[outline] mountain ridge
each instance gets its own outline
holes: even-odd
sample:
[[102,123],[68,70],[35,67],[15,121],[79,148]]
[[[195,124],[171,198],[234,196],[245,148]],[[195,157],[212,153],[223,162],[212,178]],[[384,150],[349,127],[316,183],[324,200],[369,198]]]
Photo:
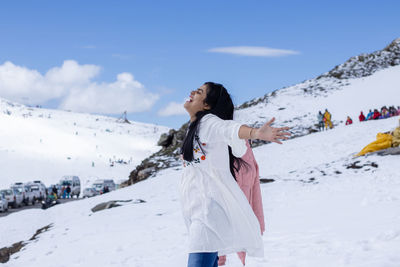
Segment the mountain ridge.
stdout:
[[[235,108],[235,120],[257,128],[274,116],[276,120],[275,126],[291,126],[292,138],[303,136],[318,131],[317,120],[318,110],[329,109],[333,115],[333,123],[336,127],[345,121],[347,115],[358,116],[357,112],[361,110],[367,111],[371,108],[379,108],[384,105],[400,105],[400,103],[394,103],[395,99],[390,96],[396,93],[396,84],[400,82],[400,67],[400,38],[397,38],[384,48],[374,52],[353,57],[329,71],[312,79],[306,80],[301,83],[279,89],[260,97],[246,102]],[[187,124],[183,124],[179,130],[172,130],[161,137],[159,144],[163,146],[161,150],[147,158],[131,172],[129,179],[123,185],[129,185],[148,178],[159,170],[180,165],[179,147],[182,143]],[[376,86],[380,86],[383,80],[389,81],[385,88],[381,88],[382,94],[373,98],[369,97],[365,98],[361,94],[373,94]],[[266,144],[268,142],[256,141],[256,145]],[[360,95],[359,99],[355,98]]]

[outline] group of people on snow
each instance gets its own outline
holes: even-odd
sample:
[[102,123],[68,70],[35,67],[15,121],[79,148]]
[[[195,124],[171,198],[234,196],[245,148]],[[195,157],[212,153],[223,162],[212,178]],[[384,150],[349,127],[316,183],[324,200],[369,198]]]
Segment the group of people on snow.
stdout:
[[[388,109],[385,105],[380,110],[379,112],[378,109],[374,109],[374,111],[373,112],[370,108],[366,118],[362,111],[360,112],[359,119],[360,122],[371,120],[375,120],[389,118],[391,117],[400,115],[400,106],[397,107],[397,110],[394,106],[390,106]],[[346,121],[346,125],[348,125],[352,124],[352,119],[348,116]]]
[[324,113],[323,113],[320,111],[319,110],[318,117],[318,125],[319,131],[326,130],[328,129],[328,126],[331,130],[333,127],[332,120],[332,116],[330,112],[329,112],[326,108]]
[[[389,118],[391,117],[400,115],[400,106],[397,107],[397,110],[394,106],[390,106],[388,109],[385,105],[380,110],[380,111],[377,109],[373,109],[375,110],[370,109],[366,117],[365,116],[362,111],[360,112],[359,119],[360,122],[371,120],[375,120]],[[332,128],[331,115],[328,111],[326,108],[324,115],[319,110],[318,119],[318,125],[319,131],[323,130],[324,128],[327,129],[328,125],[331,129]],[[352,118],[348,115],[346,120],[345,125],[351,125],[353,122]]]
[[361,110],[361,112],[359,116],[359,120],[360,122],[370,120],[374,120],[387,118],[400,115],[400,106],[397,107],[397,110],[394,106],[390,106],[388,109],[386,106],[383,106],[379,112],[378,109],[374,109],[374,111],[373,111],[370,109],[368,114],[366,118]]
[[[61,192],[60,191],[61,198],[71,198],[71,188],[68,184],[67,186],[63,186],[60,188]],[[53,191],[48,195],[53,195],[55,198],[56,200],[58,197],[58,193],[59,193],[57,188],[54,184],[51,191]]]

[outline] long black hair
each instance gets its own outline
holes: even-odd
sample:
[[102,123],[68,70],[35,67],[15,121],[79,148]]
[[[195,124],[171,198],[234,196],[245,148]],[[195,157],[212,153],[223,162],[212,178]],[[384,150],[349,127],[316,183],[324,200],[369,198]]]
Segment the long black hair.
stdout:
[[[181,148],[181,151],[183,155],[183,159],[190,162],[194,160],[193,149],[193,145],[198,129],[200,120],[207,114],[211,114],[215,115],[224,120],[232,120],[233,118],[234,106],[231,98],[225,87],[221,84],[211,82],[207,82],[203,84],[207,86],[207,95],[204,101],[207,104],[211,107],[209,110],[200,111],[196,113],[196,119],[190,123],[189,127]],[[232,150],[230,146],[228,146],[230,171],[232,175],[236,181],[235,171],[239,171],[242,166],[246,164],[241,158],[238,158],[233,155]],[[198,145],[202,148],[200,142]]]

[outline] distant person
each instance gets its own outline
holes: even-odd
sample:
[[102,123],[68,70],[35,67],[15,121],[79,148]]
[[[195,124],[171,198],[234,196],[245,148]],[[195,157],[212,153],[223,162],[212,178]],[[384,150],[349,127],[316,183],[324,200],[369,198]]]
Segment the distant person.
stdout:
[[390,106],[389,109],[389,113],[390,117],[396,116],[397,115],[397,111],[395,107],[394,106]]
[[62,186],[61,191],[62,198],[65,199],[66,197],[66,190],[65,186]]
[[57,195],[58,195],[58,190],[55,185],[54,187],[53,185],[52,190],[52,192]]
[[317,116],[318,120],[318,130],[321,131],[324,129],[324,117],[321,111],[320,110]]
[[372,118],[373,120],[377,120],[381,117],[381,113],[376,109],[375,108]]
[[328,129],[328,125],[331,130],[333,127],[333,125],[331,119],[332,116],[330,112],[326,109],[324,115],[325,129]]
[[367,120],[371,120],[373,118],[374,112],[373,113],[371,109],[370,109],[368,114],[367,115],[366,121]]
[[108,193],[109,191],[109,190],[108,186],[104,186],[103,193]]
[[351,125],[353,123],[351,118],[348,116],[347,115],[347,119],[345,124],[347,125]]
[[397,109],[397,115],[400,115],[400,106],[398,106]]
[[381,114],[380,118],[382,119],[391,117],[390,116],[389,111],[385,105],[384,108],[383,106],[381,110]]
[[361,112],[359,116],[359,121],[362,122],[366,120],[366,119],[362,111]]
[[69,185],[68,185],[66,189],[66,194],[67,198],[71,198],[71,189]]

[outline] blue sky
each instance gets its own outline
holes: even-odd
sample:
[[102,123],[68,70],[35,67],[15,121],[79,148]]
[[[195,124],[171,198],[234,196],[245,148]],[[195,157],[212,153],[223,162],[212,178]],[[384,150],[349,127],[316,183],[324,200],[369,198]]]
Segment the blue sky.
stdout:
[[[127,107],[131,107],[128,118],[134,120],[178,127],[189,118],[185,115],[160,116],[159,112],[171,102],[182,103],[190,90],[196,88],[206,81],[222,82],[232,95],[236,105],[274,90],[309,79],[329,70],[352,56],[381,49],[394,39],[400,37],[399,1],[215,1],[10,1],[2,3],[0,11],[0,96],[11,100],[50,107],[116,115]],[[263,47],[295,52],[291,54],[280,56],[247,56],[234,54],[210,52],[211,49],[242,46]]]

